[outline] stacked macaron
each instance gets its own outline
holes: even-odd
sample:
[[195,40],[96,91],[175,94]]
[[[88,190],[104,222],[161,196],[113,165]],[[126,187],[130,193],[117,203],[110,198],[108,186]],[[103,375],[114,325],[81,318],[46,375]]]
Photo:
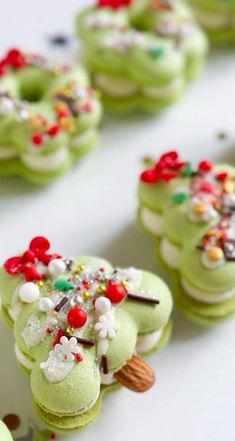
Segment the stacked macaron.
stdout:
[[[233,213],[235,209],[235,171],[232,167],[220,165],[215,166],[208,160],[201,161],[195,170],[189,162],[179,160],[178,153],[173,151],[163,155],[152,168],[144,171],[141,175],[139,183],[139,209],[138,220],[142,227],[157,238],[159,256],[174,281],[174,293],[176,302],[186,315],[197,321],[210,324],[225,318],[235,312],[235,282],[233,274],[234,263],[232,258],[226,259],[227,247],[231,248],[231,256],[235,245]],[[205,250],[200,244],[205,242]]]
[[0,284],[3,316],[14,329],[16,357],[21,366],[30,376],[35,409],[38,416],[50,430],[64,433],[81,429],[92,423],[100,412],[102,393],[121,384],[137,392],[143,392],[154,384],[154,375],[151,369],[138,355],[158,349],[166,343],[170,334],[170,316],[172,305],[171,295],[166,285],[156,276],[150,273],[132,268],[126,269],[114,268],[107,262],[101,259],[90,257],[83,257],[68,259],[54,253],[49,253],[50,242],[42,237],[36,237],[31,242],[28,249],[21,255],[12,257],[6,261],[0,273]]
[[72,164],[77,157],[86,152],[94,145],[97,135],[97,129],[101,116],[101,107],[96,93],[89,85],[88,78],[84,70],[79,67],[74,68],[56,65],[36,54],[25,53],[17,49],[10,49],[0,60],[0,174],[16,174],[38,183],[44,183],[66,171]]
[[181,0],[156,1],[104,0],[98,0],[94,6],[87,8],[79,14],[77,21],[77,32],[82,44],[84,58],[92,74],[94,83],[102,92],[103,102],[107,108],[116,112],[126,112],[138,109],[150,111],[159,110],[177,99],[182,93],[188,80],[196,76],[204,61],[208,47],[206,37],[195,22],[192,12]]
[[225,44],[230,43],[230,44],[235,42],[235,0],[190,0],[190,2],[195,11],[195,14],[202,27],[207,31],[211,39],[216,43]]

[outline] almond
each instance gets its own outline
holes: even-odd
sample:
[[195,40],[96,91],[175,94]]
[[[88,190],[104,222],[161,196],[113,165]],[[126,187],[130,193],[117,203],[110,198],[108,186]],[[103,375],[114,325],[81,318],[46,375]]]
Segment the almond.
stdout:
[[151,388],[155,381],[155,376],[152,370],[148,364],[142,359],[138,356],[134,355],[127,363],[124,367],[115,373],[114,376],[121,384],[130,389],[136,392],[143,392]]

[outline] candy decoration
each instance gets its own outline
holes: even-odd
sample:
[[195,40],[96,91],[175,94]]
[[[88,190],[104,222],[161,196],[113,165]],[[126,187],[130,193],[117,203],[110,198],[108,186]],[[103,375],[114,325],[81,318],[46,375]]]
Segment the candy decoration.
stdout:
[[79,328],[83,326],[86,323],[87,319],[87,315],[86,311],[80,308],[76,305],[68,311],[67,318],[67,320],[70,326],[77,328]]
[[164,49],[161,47],[157,47],[150,50],[150,55],[155,59],[157,59],[161,57],[164,53]]
[[44,298],[40,299],[39,303],[39,307],[40,311],[45,312],[49,312],[53,310],[54,308],[54,304],[49,297],[42,297]]
[[38,287],[35,283],[30,282],[26,282],[20,287],[19,292],[19,296],[22,301],[26,303],[31,303],[37,300],[40,294],[40,291]]
[[7,260],[4,264],[4,268],[6,272],[12,275],[24,274],[25,280],[28,282],[34,280],[42,280],[43,276],[38,270],[35,265],[38,261],[46,265],[48,265],[51,260],[61,257],[57,254],[46,254],[50,247],[50,242],[45,238],[40,236],[36,237],[30,242],[29,249],[24,252],[22,256],[15,256]]
[[56,281],[54,287],[59,290],[64,292],[72,290],[74,287],[73,283],[64,279],[60,279]]
[[212,170],[213,166],[212,162],[208,160],[204,160],[200,162],[198,167],[199,171],[206,172],[208,172]]
[[43,141],[43,138],[42,134],[33,134],[31,138],[31,142],[35,145],[41,145]]
[[179,177],[182,172],[182,170],[185,166],[186,162],[179,161],[178,153],[175,151],[171,151],[162,155],[155,165],[155,167],[144,171],[141,173],[140,178],[144,183],[152,184],[162,180],[162,181],[169,182],[173,179]]
[[225,181],[228,176],[228,173],[226,172],[217,172],[215,176],[218,181],[223,181],[221,182]]
[[108,312],[111,308],[111,303],[109,299],[109,298],[101,296],[102,297],[97,298],[95,302],[95,308],[98,312],[103,314],[104,313]]
[[110,280],[108,284],[107,288],[105,292],[105,297],[107,297],[111,302],[112,303],[118,303],[122,301],[125,298],[126,294],[126,290],[123,285],[116,283],[111,280]]
[[55,124],[51,126],[48,130],[48,135],[52,137],[58,134],[60,130],[60,128],[59,124]]
[[49,274],[56,278],[62,275],[66,270],[66,266],[65,262],[61,259],[54,259],[49,262],[48,269]]
[[97,2],[97,6],[100,7],[109,7],[114,9],[118,9],[123,7],[128,6],[132,3],[132,0],[98,0]]
[[176,193],[171,196],[171,200],[176,203],[183,203],[186,199],[187,201],[188,195],[188,193],[184,192],[178,192],[180,193]]

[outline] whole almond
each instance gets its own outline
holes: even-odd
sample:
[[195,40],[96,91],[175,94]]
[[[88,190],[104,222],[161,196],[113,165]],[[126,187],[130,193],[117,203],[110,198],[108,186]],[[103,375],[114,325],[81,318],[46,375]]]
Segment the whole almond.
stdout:
[[114,376],[121,384],[130,389],[136,392],[143,392],[151,388],[155,381],[155,377],[154,373],[148,364],[144,360],[139,357],[135,355],[129,360],[125,366],[114,374]]

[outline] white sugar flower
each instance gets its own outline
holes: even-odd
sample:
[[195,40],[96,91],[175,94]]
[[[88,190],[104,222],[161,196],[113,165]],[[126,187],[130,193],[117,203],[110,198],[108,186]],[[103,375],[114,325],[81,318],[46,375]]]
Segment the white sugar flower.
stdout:
[[68,361],[69,362],[74,361],[75,357],[75,354],[79,354],[80,350],[79,346],[75,337],[73,337],[69,339],[67,337],[63,336],[62,336],[60,340],[60,344],[56,344],[54,350],[57,356],[58,355],[62,355],[63,359]]
[[109,314],[102,315],[99,317],[99,321],[95,324],[94,328],[100,338],[103,339],[107,338],[111,340],[114,339],[119,328],[119,326],[114,317],[113,313],[107,313]]

